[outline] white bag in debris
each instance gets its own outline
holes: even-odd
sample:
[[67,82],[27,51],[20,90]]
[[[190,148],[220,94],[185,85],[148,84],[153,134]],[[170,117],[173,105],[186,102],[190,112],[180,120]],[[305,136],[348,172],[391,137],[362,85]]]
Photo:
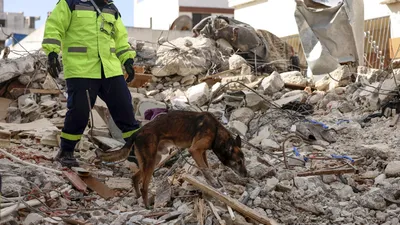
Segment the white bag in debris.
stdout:
[[214,64],[219,65],[222,61],[221,55],[216,47],[215,41],[211,39],[201,37],[197,38],[187,37],[183,37],[165,43],[158,48],[157,53],[157,57],[156,65],[152,69],[152,74],[157,77],[167,76],[176,74],[182,76],[196,75],[205,72]]
[[[309,68],[314,75],[326,74],[332,72],[340,66],[340,63],[354,62],[358,65],[363,65],[364,37],[364,5],[363,0],[345,0],[344,2],[333,7],[321,9],[316,9],[308,8],[303,1],[297,1],[297,6],[295,12],[295,16],[300,38]],[[337,3],[337,0],[328,0],[333,2]]]

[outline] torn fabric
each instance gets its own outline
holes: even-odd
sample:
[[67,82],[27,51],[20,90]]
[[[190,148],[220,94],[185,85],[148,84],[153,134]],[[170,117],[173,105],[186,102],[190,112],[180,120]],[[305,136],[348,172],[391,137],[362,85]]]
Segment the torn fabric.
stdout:
[[353,62],[357,65],[363,65],[364,39],[364,21],[363,0],[346,0],[342,3],[333,7],[322,9],[315,9],[307,7],[303,1],[297,1],[297,6],[295,12],[295,16],[300,38],[307,62],[310,69],[314,75],[326,74],[333,71],[339,67],[341,63]]

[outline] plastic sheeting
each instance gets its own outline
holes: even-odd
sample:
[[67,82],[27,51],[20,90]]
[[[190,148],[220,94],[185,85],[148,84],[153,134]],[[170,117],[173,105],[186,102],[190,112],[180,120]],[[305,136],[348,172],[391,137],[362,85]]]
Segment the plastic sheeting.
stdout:
[[[364,5],[363,0],[346,0],[337,6],[321,9],[315,9],[307,7],[303,1],[297,1],[297,6],[295,12],[295,17],[299,32],[300,39],[309,68],[314,75],[318,75],[330,73],[339,67],[341,63],[353,62],[357,65],[363,65],[364,39]],[[338,0],[332,0],[334,3]]]

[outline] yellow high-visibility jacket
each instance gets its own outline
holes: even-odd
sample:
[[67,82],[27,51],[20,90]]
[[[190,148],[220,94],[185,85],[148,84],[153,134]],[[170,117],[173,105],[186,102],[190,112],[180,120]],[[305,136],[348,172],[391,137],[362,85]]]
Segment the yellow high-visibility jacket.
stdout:
[[[86,78],[101,79],[101,62],[103,65],[106,78],[117,76],[123,74],[121,64],[124,64],[127,59],[136,57],[136,53],[129,45],[127,31],[121,19],[121,16],[112,1],[102,9],[100,16],[89,0],[60,0],[46,22],[42,48],[47,55],[53,51],[59,54],[62,48],[62,58],[64,74],[64,79],[73,78]],[[100,30],[103,28],[104,32]]]

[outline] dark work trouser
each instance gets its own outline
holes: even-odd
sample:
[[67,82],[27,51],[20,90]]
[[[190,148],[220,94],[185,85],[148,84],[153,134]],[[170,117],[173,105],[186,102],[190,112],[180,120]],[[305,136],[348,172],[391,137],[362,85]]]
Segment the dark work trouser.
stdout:
[[132,98],[129,90],[123,76],[119,76],[110,78],[105,78],[102,72],[102,79],[72,78],[66,79],[68,96],[67,103],[68,112],[67,113],[61,135],[61,150],[66,151],[73,152],[85,129],[88,124],[90,112],[87,97],[86,90],[88,90],[92,107],[94,106],[97,96],[99,96],[106,104],[115,123],[122,132],[125,140],[135,132],[139,127],[139,122],[135,119],[133,111]]

